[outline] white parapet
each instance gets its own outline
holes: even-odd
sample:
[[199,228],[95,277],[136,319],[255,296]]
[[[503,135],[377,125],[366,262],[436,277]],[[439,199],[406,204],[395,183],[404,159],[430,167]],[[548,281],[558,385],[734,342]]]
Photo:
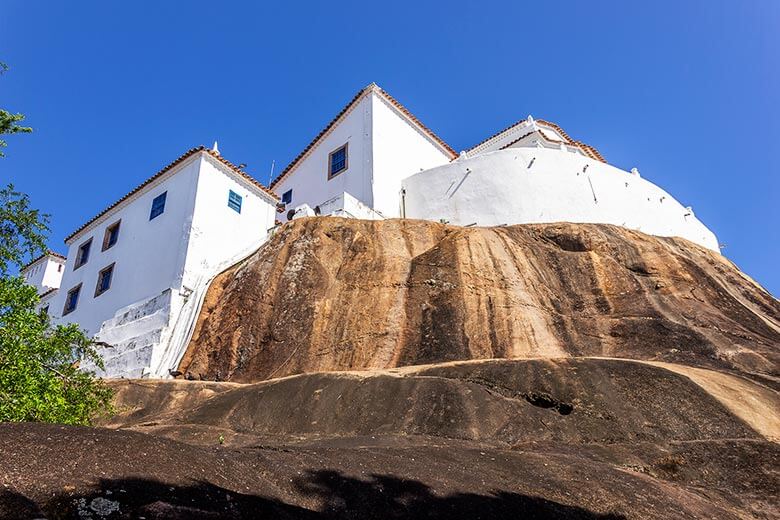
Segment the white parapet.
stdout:
[[716,236],[685,207],[664,190],[642,178],[596,160],[563,150],[542,148],[512,148],[467,158],[461,158],[449,164],[412,175],[403,181],[405,217],[437,221],[444,220],[456,225],[471,225],[488,226],[536,223],[564,222],[613,224],[659,236],[678,236],[719,252]]
[[367,220],[380,220],[385,219],[383,215],[362,202],[347,192],[344,192],[339,195],[323,202],[316,206],[315,213],[318,215],[329,216],[339,216]]

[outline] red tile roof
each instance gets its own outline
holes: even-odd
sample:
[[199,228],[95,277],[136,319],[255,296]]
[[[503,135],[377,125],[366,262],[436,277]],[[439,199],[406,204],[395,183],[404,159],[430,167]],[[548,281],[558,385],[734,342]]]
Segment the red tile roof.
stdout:
[[39,300],[44,298],[57,291],[59,289],[55,288],[51,288],[39,295]]
[[437,143],[449,154],[451,159],[457,157],[457,153],[444,141],[425,125],[405,107],[388,93],[379,87],[374,83],[372,83],[359,91],[347,104],[284,169],[270,184],[271,189],[290,173],[300,162],[336,124],[341,118],[355,106],[364,95],[372,91],[381,95],[391,104],[422,130],[433,140]]
[[170,170],[192,156],[197,153],[206,153],[245,179],[275,200],[279,200],[275,194],[252,177],[229,161],[225,159],[218,153],[201,145],[186,152],[115,202],[107,207],[76,230],[65,238],[64,243],[68,242],[100,218],[137,193]]
[[66,257],[58,253],[51,250],[48,250],[47,252],[40,255],[29,262],[23,266],[20,270],[20,272],[25,270],[37,262],[44,258],[48,256],[52,256],[58,258],[62,260],[66,260]]
[[[579,147],[587,156],[606,163],[604,158],[595,148],[580,141],[573,140],[560,126],[555,123],[540,119],[535,122],[549,127],[555,130],[565,139],[564,143]],[[513,124],[492,135],[469,149],[472,150],[484,144],[505,132],[526,121],[525,119]],[[503,148],[505,148],[530,134],[526,134]],[[551,139],[544,137],[551,141],[556,141]]]

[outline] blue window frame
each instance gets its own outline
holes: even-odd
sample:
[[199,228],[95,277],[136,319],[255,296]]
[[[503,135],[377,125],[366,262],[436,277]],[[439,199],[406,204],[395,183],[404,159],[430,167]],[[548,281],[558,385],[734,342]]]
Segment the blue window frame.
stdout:
[[79,284],[69,291],[68,291],[63,312],[63,316],[72,312],[76,309],[78,302],[81,286],[83,284]]
[[291,188],[290,190],[288,190],[282,195],[281,202],[286,205],[291,203],[292,199],[293,191]]
[[149,220],[151,220],[162,214],[164,212],[167,194],[167,191],[153,199]]
[[348,165],[348,143],[330,153],[329,158],[329,163],[328,178],[330,179],[347,169]]
[[112,263],[112,264],[101,270],[98,275],[98,279],[95,291],[95,297],[96,297],[105,292],[111,287],[112,278],[114,266],[116,264]]
[[236,211],[237,213],[241,213],[242,199],[243,197],[231,190],[229,190],[228,206],[232,209]]

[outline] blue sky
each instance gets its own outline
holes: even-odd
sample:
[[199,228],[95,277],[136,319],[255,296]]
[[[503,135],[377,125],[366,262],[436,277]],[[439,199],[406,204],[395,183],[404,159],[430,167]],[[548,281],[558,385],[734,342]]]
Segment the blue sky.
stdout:
[[25,113],[35,134],[8,137],[7,159],[0,159],[0,183],[13,182],[53,217],[51,247],[64,252],[63,237],[190,147],[219,140],[221,153],[266,183],[273,160],[280,170],[360,88],[375,80],[458,151],[529,114],[559,123],[569,134],[598,148],[610,162],[622,168],[638,167],[644,177],[662,186],[696,213],[718,236],[727,257],[774,294],[780,294],[780,162],[776,148],[780,135],[780,1],[529,2],[267,2],[40,2],[4,0],[0,20],[0,59],[12,67],[0,80],[0,107]]

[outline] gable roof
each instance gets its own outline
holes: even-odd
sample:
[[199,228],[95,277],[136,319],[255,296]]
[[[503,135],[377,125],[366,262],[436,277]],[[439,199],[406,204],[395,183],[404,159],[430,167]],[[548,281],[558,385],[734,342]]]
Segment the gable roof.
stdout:
[[235,165],[222,157],[219,153],[202,145],[189,150],[170,163],[112,204],[107,207],[65,238],[63,242],[67,243],[95,222],[126,200],[132,197],[153,182],[175,167],[196,154],[201,153],[206,154],[215,159],[232,171],[240,176],[272,198],[274,201],[278,201],[278,196],[255,179]]
[[[580,141],[575,140],[570,137],[565,130],[555,123],[540,119],[534,121],[540,125],[549,127],[554,130],[562,136],[565,141],[558,141],[550,138],[542,134],[545,139],[552,142],[562,142],[571,145],[576,146],[582,150],[585,155],[591,158],[605,163],[607,162],[597,149]],[[479,143],[469,148],[469,152],[477,148],[511,130],[517,126],[526,122],[528,118],[514,123],[485,139]],[[518,141],[518,139],[503,148],[505,148]],[[529,134],[524,134],[521,139]]]
[[20,273],[24,271],[41,260],[47,257],[52,257],[59,260],[65,261],[67,257],[51,250],[48,251],[40,255],[29,262],[20,268]]
[[457,154],[449,145],[425,125],[405,107],[388,93],[376,84],[376,83],[372,83],[360,90],[314,138],[282,171],[269,185],[272,189],[293,170],[318,143],[321,139],[327,135],[330,131],[341,119],[345,115],[352,110],[363,97],[373,92],[381,96],[398,110],[411,122],[418,127],[431,139],[436,143],[449,155],[451,159],[455,158]]

